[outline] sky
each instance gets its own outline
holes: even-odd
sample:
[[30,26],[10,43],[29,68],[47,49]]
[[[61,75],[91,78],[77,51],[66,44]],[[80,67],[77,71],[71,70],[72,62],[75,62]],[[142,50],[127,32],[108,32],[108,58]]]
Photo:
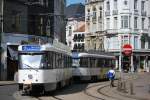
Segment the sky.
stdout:
[[67,5],[73,4],[76,3],[84,3],[86,1],[84,0],[65,0],[67,1]]

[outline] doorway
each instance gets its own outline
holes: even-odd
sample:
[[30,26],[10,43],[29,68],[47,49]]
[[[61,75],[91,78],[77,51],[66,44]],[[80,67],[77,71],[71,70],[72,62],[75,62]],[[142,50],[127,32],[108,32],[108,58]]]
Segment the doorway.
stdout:
[[11,81],[14,80],[14,76],[15,72],[19,71],[18,70],[18,45],[7,45],[7,80]]

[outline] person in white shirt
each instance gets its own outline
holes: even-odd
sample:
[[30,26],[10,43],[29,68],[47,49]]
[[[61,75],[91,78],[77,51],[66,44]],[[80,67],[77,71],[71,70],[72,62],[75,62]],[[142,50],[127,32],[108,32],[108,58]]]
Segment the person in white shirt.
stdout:
[[114,83],[115,75],[115,70],[113,68],[113,67],[108,71],[107,76],[109,78],[110,82],[110,87],[114,87]]

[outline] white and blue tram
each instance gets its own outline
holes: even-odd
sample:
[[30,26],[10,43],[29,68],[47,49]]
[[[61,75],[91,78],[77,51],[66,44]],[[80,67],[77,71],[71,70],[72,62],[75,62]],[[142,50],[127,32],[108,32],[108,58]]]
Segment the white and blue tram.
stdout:
[[106,79],[106,74],[109,69],[113,66],[115,66],[115,56],[110,55],[106,54],[97,54],[80,52],[80,53],[75,52],[73,53],[72,54],[73,63],[72,61],[73,71],[73,76],[75,80],[95,80]]
[[48,44],[44,45],[21,45],[18,47],[19,55],[19,63],[18,78],[19,88],[22,89],[24,93],[30,93],[30,91],[34,91],[34,90],[42,92],[54,90],[58,88],[62,87],[70,83],[72,79],[72,61],[70,49],[68,49],[68,47],[62,44],[61,46],[57,44],[53,45],[51,44]]

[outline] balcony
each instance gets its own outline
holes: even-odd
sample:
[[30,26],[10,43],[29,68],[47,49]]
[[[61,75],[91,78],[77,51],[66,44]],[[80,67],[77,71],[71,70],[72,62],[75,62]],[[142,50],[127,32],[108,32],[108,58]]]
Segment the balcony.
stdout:
[[146,11],[141,11],[141,16],[146,16],[147,15]]
[[102,23],[102,18],[100,17],[98,17],[98,22],[101,23]]
[[138,10],[135,9],[134,11],[134,15],[139,15]]
[[113,15],[118,15],[118,10],[113,10]]
[[110,11],[106,11],[105,14],[105,16],[110,16]]
[[90,18],[88,16],[86,19],[86,22],[89,22],[90,20]]
[[107,30],[106,34],[115,34],[119,32],[119,30],[117,29],[107,29],[106,32]]
[[93,17],[92,20],[93,23],[96,24],[96,17]]

